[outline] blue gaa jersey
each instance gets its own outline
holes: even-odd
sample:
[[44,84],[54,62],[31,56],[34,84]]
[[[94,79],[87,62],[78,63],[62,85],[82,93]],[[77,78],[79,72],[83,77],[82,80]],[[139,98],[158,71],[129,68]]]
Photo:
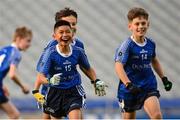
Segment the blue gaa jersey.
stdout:
[[2,86],[3,82],[2,82],[4,77],[6,76],[9,70],[11,64],[13,64],[17,66],[18,66],[19,62],[20,64],[21,58],[21,54],[19,50],[14,46],[16,45],[10,45],[5,47],[4,47],[0,49],[0,89]]
[[[49,56],[49,53],[46,51],[50,51],[48,50],[47,49],[58,44],[59,43],[55,40],[50,40],[47,45],[44,49],[37,64],[36,69],[38,72],[42,70],[40,70],[41,68],[42,66],[43,68],[44,63],[44,59]],[[79,38],[75,38],[72,43],[72,45],[79,47],[83,49],[84,49],[84,45],[80,39]]]
[[[124,65],[124,69],[130,81],[137,86],[143,89],[144,91],[155,90],[157,89],[157,82],[154,74],[151,67],[151,60],[156,56],[155,49],[155,44],[151,39],[147,38],[145,38],[145,40],[143,44],[139,44],[135,42],[132,38],[129,38],[123,42],[118,48],[116,51],[115,56],[115,62],[119,62],[123,64]],[[125,85],[120,82],[119,87],[119,94],[121,94],[129,92],[125,87]]]
[[90,67],[87,57],[83,49],[80,48],[75,46],[70,45],[70,51],[69,55],[65,55],[59,51],[58,45],[55,46],[52,46],[52,47],[48,49],[49,55],[45,60],[43,67],[40,72],[44,74],[47,78],[50,78],[54,76],[54,75],[58,75],[60,78],[60,84],[58,85],[53,85],[53,87],[65,89],[72,87],[76,85],[80,85],[81,83],[81,78],[79,73],[77,70],[77,65],[79,65],[85,68],[85,69],[89,69]]

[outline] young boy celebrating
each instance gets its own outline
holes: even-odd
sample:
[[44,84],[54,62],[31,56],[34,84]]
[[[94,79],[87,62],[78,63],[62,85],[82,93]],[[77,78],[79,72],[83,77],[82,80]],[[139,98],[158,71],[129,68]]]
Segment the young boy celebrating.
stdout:
[[116,51],[115,58],[115,68],[117,75],[120,80],[118,91],[118,97],[121,107],[123,111],[123,119],[135,119],[136,115],[136,110],[141,109],[143,105],[145,110],[151,119],[161,119],[162,117],[158,98],[160,97],[159,91],[157,89],[157,81],[155,76],[152,70],[151,65],[162,80],[166,91],[170,91],[172,87],[172,83],[168,80],[163,71],[155,51],[156,46],[152,39],[145,36],[146,33],[149,27],[148,13],[142,8],[132,8],[128,13],[127,18],[128,16],[128,27],[132,34],[128,39],[124,41]]
[[[12,119],[16,119],[19,118],[19,112],[15,106],[8,100],[7,95],[4,94],[7,93],[3,91],[3,80],[4,78],[7,74],[8,73],[10,78],[21,88],[24,94],[25,94],[29,93],[29,89],[24,85],[21,82],[18,76],[16,71],[17,71],[18,64],[20,63],[21,59],[21,55],[20,51],[24,51],[28,49],[30,46],[31,41],[32,37],[32,31],[26,27],[20,27],[16,29],[14,35],[13,42],[11,45],[7,46],[4,47],[0,49],[0,105],[1,109],[7,113],[8,117]],[[7,91],[6,89],[5,91]]]
[[[35,83],[35,90],[33,90],[33,94],[37,101],[42,103],[43,105],[45,102],[45,109],[48,111],[53,119],[58,119],[64,116],[68,115],[69,119],[82,119],[82,113],[81,109],[83,105],[84,97],[85,93],[81,85],[81,78],[79,73],[77,70],[77,64],[81,67],[86,70],[87,74],[92,78],[92,82],[95,83],[95,88],[101,92],[106,92],[100,88],[102,80],[96,79],[94,72],[91,71],[89,63],[86,55],[85,54],[84,50],[78,47],[71,45],[73,35],[69,22],[63,20],[59,20],[54,26],[54,32],[53,36],[58,42],[57,46],[52,46],[49,50],[49,55],[46,59],[44,64],[44,68],[41,69],[41,80],[40,82],[38,78],[36,82]],[[47,97],[46,104],[43,96],[40,94],[38,89],[41,84],[48,84],[49,82],[50,89],[47,95]]]
[[[77,30],[78,14],[74,10],[67,7],[65,7],[65,8],[57,12],[56,11],[55,17],[55,21],[58,22],[60,20],[64,20],[69,22],[71,26],[73,37],[72,41],[71,42],[72,45],[79,47],[83,49],[84,49],[84,45],[80,39],[75,36]],[[37,65],[37,69],[38,73],[37,75],[37,79],[40,79],[41,77],[41,68],[45,67],[44,66],[44,62],[47,56],[49,56],[49,51],[48,49],[58,44],[58,41],[53,38],[53,40],[50,40],[48,44],[45,48],[42,54],[41,55]],[[48,89],[47,85],[43,85],[41,91],[41,93],[45,96],[47,92],[47,87]],[[95,80],[96,78],[96,76],[93,77],[95,78],[91,78],[91,75],[88,75],[88,73],[85,68],[84,70],[83,67],[80,67],[81,70],[91,79]],[[45,110],[43,110],[43,119],[47,119],[50,118],[49,115],[49,113]],[[104,96],[105,94],[105,92],[95,92],[100,96]],[[93,74],[96,75],[95,71],[91,66],[90,70],[95,73]],[[104,82],[100,82],[102,83],[102,86],[104,86]],[[38,87],[37,89],[39,89]]]

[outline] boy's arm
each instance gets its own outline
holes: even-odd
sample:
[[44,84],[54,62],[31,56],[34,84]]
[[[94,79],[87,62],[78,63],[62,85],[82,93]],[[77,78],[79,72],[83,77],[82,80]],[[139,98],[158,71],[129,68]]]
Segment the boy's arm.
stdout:
[[152,60],[152,66],[157,74],[158,74],[159,77],[162,78],[164,77],[164,73],[162,69],[161,65],[158,59],[156,58],[158,57],[154,57]]
[[45,99],[44,95],[42,95],[39,91],[40,86],[43,84],[48,84],[48,82],[45,76],[46,75],[41,74],[43,73],[38,73],[36,79],[34,86],[34,90],[32,92],[33,95],[36,100],[42,105],[45,103]]
[[92,81],[95,81],[97,79],[96,74],[94,69],[90,67],[88,70],[87,70],[81,66],[80,67],[81,71]]
[[106,95],[105,87],[107,87],[107,85],[105,85],[105,83],[99,79],[97,79],[96,74],[93,68],[90,67],[89,69],[86,69],[81,66],[79,66],[80,68],[83,72],[91,81],[91,82],[94,86],[95,90],[95,94],[99,96],[103,96]]
[[43,84],[48,84],[48,80],[46,78],[42,73],[38,73],[36,79],[34,86],[34,90],[39,90],[40,86]]
[[3,85],[3,89],[2,87],[4,93],[6,97],[10,96],[9,90],[8,89],[6,85]]
[[131,82],[128,77],[124,69],[123,64],[119,62],[115,62],[115,69],[116,73],[121,81],[130,92],[135,95],[141,92],[142,92],[141,88],[138,87],[132,83]]
[[164,87],[166,91],[170,91],[172,87],[172,82],[168,80],[169,79],[165,76],[160,63],[158,59],[156,58],[158,57],[154,57],[152,60],[152,65],[154,69],[161,79],[164,85]]
[[29,88],[28,88],[23,84],[21,83],[20,79],[17,74],[16,71],[17,70],[16,65],[12,64],[11,63],[9,71],[9,75],[10,79],[11,79],[19,86],[20,86],[23,92],[23,93],[28,94],[29,92]]
[[119,62],[115,62],[115,69],[116,73],[121,81],[122,81],[125,86],[127,86],[127,84],[131,82],[127,76],[124,69],[123,64]]

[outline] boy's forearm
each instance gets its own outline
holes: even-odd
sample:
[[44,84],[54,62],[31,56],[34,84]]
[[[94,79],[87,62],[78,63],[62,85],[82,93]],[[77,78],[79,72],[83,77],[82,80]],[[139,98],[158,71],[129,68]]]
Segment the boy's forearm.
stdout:
[[161,78],[165,76],[160,63],[158,59],[156,58],[152,60],[152,65],[155,71],[159,76]]
[[115,65],[115,69],[116,73],[119,78],[123,83],[123,84],[128,85],[126,84],[130,82],[130,81],[126,74],[125,70],[124,72],[123,64],[122,64],[118,62],[116,62]]
[[90,80],[95,81],[97,79],[96,74],[93,68],[91,68],[87,70],[84,68],[80,66],[80,68],[83,72]]
[[11,78],[16,84],[22,88],[24,87],[20,80],[20,78],[16,75],[15,75],[12,77]]
[[36,90],[40,90],[39,89],[42,84],[48,84],[48,81],[44,75],[40,73],[38,73],[36,79],[34,86],[35,91]]

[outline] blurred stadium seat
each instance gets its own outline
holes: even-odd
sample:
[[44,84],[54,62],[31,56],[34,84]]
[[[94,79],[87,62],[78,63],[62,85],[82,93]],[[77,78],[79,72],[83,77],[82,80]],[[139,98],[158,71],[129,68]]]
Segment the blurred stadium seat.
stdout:
[[[93,67],[96,69],[98,77],[103,80],[109,85],[107,95],[107,96],[102,99],[112,100],[112,101],[116,100],[116,95],[118,84],[118,80],[115,74],[113,56],[114,58],[115,49],[126,37],[130,35],[127,28],[127,20],[126,15],[130,7],[139,6],[144,7],[150,14],[150,28],[148,34],[150,36],[157,42],[157,53],[159,57],[166,74],[173,83],[173,89],[169,92],[165,92],[161,80],[158,84],[162,99],[176,99],[180,98],[180,93],[178,89],[180,85],[179,77],[180,73],[180,43],[179,39],[180,29],[179,25],[180,15],[179,13],[180,9],[180,0],[159,0],[153,1],[149,0],[143,1],[135,0],[131,1],[125,0],[64,0],[20,0],[1,0],[0,7],[0,47],[9,44],[12,38],[12,33],[17,26],[26,25],[32,29],[34,34],[32,45],[28,52],[23,55],[23,59],[19,70],[22,80],[33,88],[36,73],[35,69],[37,60],[45,45],[51,37],[55,12],[65,7],[70,7],[78,12],[78,31],[77,35],[83,40],[87,54]],[[21,93],[20,89],[13,84],[7,77],[5,83],[10,89],[12,98],[17,98],[21,100],[27,98],[32,99],[31,95],[26,96]],[[93,88],[88,79],[82,74],[83,83],[87,95],[87,99],[98,100],[103,98],[97,98],[94,94]]]

